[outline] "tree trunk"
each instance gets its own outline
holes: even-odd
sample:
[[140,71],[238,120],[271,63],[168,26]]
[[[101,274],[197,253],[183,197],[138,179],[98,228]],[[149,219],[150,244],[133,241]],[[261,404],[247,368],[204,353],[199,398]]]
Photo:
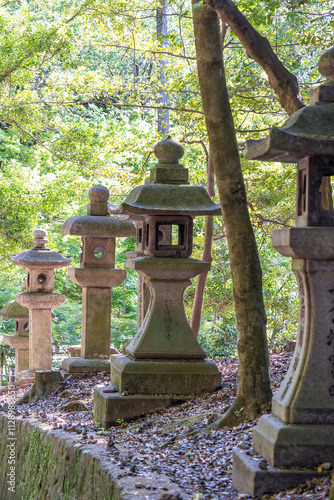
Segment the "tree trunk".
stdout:
[[4,359],[4,354],[2,346],[0,349],[0,386],[2,386],[3,378]]
[[203,109],[205,116],[211,151],[229,248],[238,333],[238,347],[239,365],[237,397],[229,412],[214,424],[216,426],[234,424],[237,412],[241,412],[243,418],[255,418],[271,398],[266,330],[266,319],[262,291],[262,275],[255,238],[249,216],[245,189],[231,111],[229,103],[224,71],[219,23],[217,13],[205,6],[194,8],[193,16],[198,72]]
[[273,51],[267,39],[258,33],[238,9],[232,0],[204,0],[205,4],[214,9],[221,19],[228,24],[231,29],[243,45],[246,51],[248,56],[257,61],[267,74],[270,85],[278,96],[281,106],[289,115],[305,105],[299,90],[298,83],[296,77],[287,70]]
[[329,500],[334,500],[334,472],[332,478],[332,483],[329,495]]
[[[198,338],[203,306],[205,287],[208,272],[204,272],[197,276],[195,294],[193,304],[192,314],[190,326],[196,338]],[[207,216],[205,220],[205,231],[202,260],[206,262],[212,262],[212,247],[213,225],[213,216]],[[207,161],[207,178],[208,192],[211,197],[214,196],[214,171],[212,159],[212,155],[209,155]]]
[[53,392],[57,390],[61,383],[62,379],[59,371],[45,370],[47,371],[35,371],[35,381],[29,392],[16,402],[17,405],[25,403],[34,403],[42,399]]
[[[169,94],[165,90],[167,82],[165,71],[166,61],[163,59],[159,59],[159,79],[160,83],[157,101],[162,107],[162,109],[158,109],[158,132],[162,134],[165,138],[169,133],[169,110],[163,109],[164,106],[168,106],[169,98]],[[158,8],[156,14],[156,22],[157,35],[162,47],[166,49],[168,44],[167,41],[166,36],[168,32],[168,20],[167,16],[168,10],[168,5],[167,0],[161,0],[161,8]]]

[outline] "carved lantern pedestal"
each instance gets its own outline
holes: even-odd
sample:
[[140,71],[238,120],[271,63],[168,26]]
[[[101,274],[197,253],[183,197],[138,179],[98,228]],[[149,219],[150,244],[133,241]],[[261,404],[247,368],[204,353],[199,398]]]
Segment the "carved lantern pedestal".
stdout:
[[[333,203],[328,190],[329,178],[334,175],[334,87],[329,81],[311,93],[311,105],[294,113],[280,129],[273,129],[268,139],[249,143],[245,155],[250,159],[261,159],[269,161],[297,162],[298,185],[296,227],[274,231],[272,240],[274,248],[281,254],[292,258],[292,267],[297,280],[299,292],[299,330],[294,356],[283,383],[272,401],[272,413],[261,417],[253,433],[253,447],[259,458],[252,457],[241,450],[234,450],[233,485],[238,491],[259,497],[266,493],[277,491],[300,484],[329,471],[317,472],[316,467],[325,462],[333,464],[334,450],[334,226]],[[330,80],[334,80],[334,48],[320,59],[319,68]],[[268,462],[268,470],[261,470],[258,465],[261,457]]]
[[68,266],[72,260],[64,257],[57,252],[46,248],[47,238],[46,240],[47,233],[43,230],[38,229],[33,232],[35,247],[31,250],[24,251],[10,260],[18,265],[27,268],[27,286],[26,291],[21,293],[16,296],[16,301],[21,305],[29,309],[29,371],[34,372],[37,370],[51,370],[51,325],[52,309],[61,305],[66,298],[62,295],[54,292],[54,269]]
[[119,220],[109,216],[108,209],[109,190],[101,185],[96,185],[91,188],[89,192],[90,203],[87,204],[87,216],[74,216],[66,220],[61,229],[62,234],[82,236],[83,245],[80,268],[69,268],[69,276],[73,282],[82,287],[82,321],[81,344],[81,357],[66,358],[62,363],[62,368],[71,373],[110,371],[110,339],[112,288],[122,283],[126,277],[126,271],[122,269],[115,269],[115,255],[116,237],[134,237],[136,232],[133,222]]
[[221,385],[221,376],[215,364],[204,360],[205,354],[193,334],[185,314],[183,302],[183,291],[191,284],[190,279],[209,269],[211,264],[190,258],[192,251],[193,217],[197,215],[221,215],[220,207],[212,201],[203,187],[188,185],[188,171],[177,162],[183,155],[183,147],[169,137],[157,144],[154,151],[159,161],[158,165],[151,170],[150,183],[136,187],[119,207],[114,207],[115,213],[127,214],[140,221],[137,227],[137,249],[142,250],[144,256],[126,261],[126,267],[136,270],[150,290],[151,297],[147,312],[135,336],[125,348],[127,355],[111,356],[111,387],[96,387],[94,397],[94,418],[106,427],[120,418],[127,419],[152,411],[158,407],[166,407],[178,400],[185,400],[196,394],[213,391]]
[[15,318],[15,335],[4,335],[3,340],[11,347],[15,349],[15,375],[17,379],[19,373],[29,369],[29,310],[25,307],[21,306],[16,300],[12,300],[4,306],[4,308],[0,311],[0,315],[6,319]]

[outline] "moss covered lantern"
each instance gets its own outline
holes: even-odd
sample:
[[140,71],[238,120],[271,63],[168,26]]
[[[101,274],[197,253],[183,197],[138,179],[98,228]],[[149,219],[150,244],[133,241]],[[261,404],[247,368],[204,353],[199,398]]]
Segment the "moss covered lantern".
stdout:
[[105,426],[120,418],[129,418],[151,410],[158,406],[171,404],[173,398],[213,390],[220,386],[220,374],[215,364],[204,360],[205,353],[198,343],[191,329],[185,314],[183,302],[183,292],[191,283],[190,279],[209,269],[211,264],[191,258],[193,239],[193,217],[201,215],[221,215],[220,205],[213,203],[203,186],[191,186],[188,181],[188,170],[178,163],[184,152],[181,144],[168,137],[155,146],[154,152],[159,162],[150,172],[150,182],[134,188],[122,204],[112,209],[114,213],[129,216],[140,221],[137,227],[137,250],[141,250],[144,256],[126,261],[126,267],[133,269],[146,280],[151,293],[151,300],[145,317],[137,333],[125,348],[126,355],[113,356],[111,366],[111,381],[120,392],[115,394],[105,394],[102,388],[96,388],[94,405],[95,418]]
[[267,138],[259,141],[247,141],[246,158],[251,159],[297,164],[297,184],[296,227],[280,229],[273,232],[272,242],[275,249],[284,256],[292,258],[292,268],[296,277],[299,291],[299,326],[295,352],[286,376],[272,401],[272,413],[261,417],[253,433],[254,451],[268,462],[267,470],[260,470],[257,460],[239,450],[234,453],[233,477],[234,487],[240,491],[257,497],[304,482],[324,473],[321,468],[317,471],[313,469],[324,463],[333,463],[334,451],[334,214],[330,180],[334,175],[334,47],[320,58],[319,69],[327,81],[310,93],[310,105],[292,114],[281,128],[274,127]]
[[134,237],[137,233],[134,225],[131,221],[118,220],[108,214],[109,189],[101,185],[95,185],[89,191],[89,197],[90,201],[87,206],[87,216],[73,216],[66,220],[61,229],[62,234],[69,235],[81,236],[82,242],[81,264],[79,268],[69,268],[69,276],[73,282],[82,287],[82,320],[81,343],[81,357],[67,358],[62,363],[62,367],[70,372],[87,372],[110,371],[110,343],[112,288],[122,283],[126,277],[126,270],[115,268],[116,237]]
[[47,234],[45,230],[38,229],[33,232],[35,246],[33,249],[24,251],[18,255],[11,258],[12,262],[27,269],[26,291],[21,293],[16,296],[16,301],[21,305],[29,309],[29,370],[33,372],[37,370],[51,370],[51,321],[52,313],[51,309],[60,306],[65,300],[64,296],[54,292],[54,270],[58,268],[65,267],[70,264],[71,259],[65,258],[59,253],[46,248],[47,239],[46,238]]

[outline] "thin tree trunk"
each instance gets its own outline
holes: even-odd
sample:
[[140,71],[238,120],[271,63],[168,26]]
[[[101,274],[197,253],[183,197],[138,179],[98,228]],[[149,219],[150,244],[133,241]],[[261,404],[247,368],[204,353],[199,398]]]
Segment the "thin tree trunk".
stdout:
[[[195,294],[193,304],[192,314],[190,326],[196,338],[198,338],[203,306],[205,287],[208,272],[204,272],[197,276]],[[202,260],[206,262],[212,262],[212,247],[213,225],[213,216],[207,216],[205,220],[205,232],[203,250]],[[212,155],[209,154],[207,161],[207,189],[210,196],[214,197],[214,170],[213,166]]]
[[238,348],[239,364],[237,397],[229,412],[213,424],[217,426],[234,424],[237,412],[241,412],[243,418],[254,418],[271,399],[268,352],[266,334],[266,319],[262,291],[262,275],[255,238],[249,216],[246,196],[231,110],[226,86],[219,23],[217,13],[205,6],[194,8],[193,16],[198,72],[203,109],[205,116],[211,151],[227,237],[229,249],[238,332]]
[[0,386],[2,386],[3,376],[4,360],[4,355],[3,348],[0,348]]
[[329,495],[329,500],[334,500],[334,472],[332,478],[332,483]]
[[244,47],[249,57],[255,60],[264,70],[268,76],[270,85],[277,94],[282,107],[289,115],[305,105],[301,95],[296,77],[288,71],[273,51],[267,39],[258,33],[231,0],[204,0],[205,4],[213,9],[223,21],[227,23]]
[[123,317],[125,317],[126,311],[126,295],[125,284],[126,280],[124,280],[122,285],[123,299]]
[[[161,8],[158,8],[156,14],[156,19],[157,35],[162,47],[166,50],[168,45],[166,36],[168,33],[168,20],[167,16],[168,10],[168,5],[167,0],[161,0]],[[167,84],[167,80],[165,72],[166,61],[163,59],[159,59],[159,78],[160,82],[159,91],[157,102],[161,104],[161,107],[168,106],[169,96],[165,89]],[[158,109],[158,130],[165,138],[169,133],[169,110],[163,109]]]

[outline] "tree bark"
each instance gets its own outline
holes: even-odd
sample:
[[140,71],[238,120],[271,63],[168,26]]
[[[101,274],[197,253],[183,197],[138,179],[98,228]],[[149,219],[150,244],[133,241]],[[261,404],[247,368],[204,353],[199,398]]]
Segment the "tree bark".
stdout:
[[262,291],[262,275],[255,238],[249,216],[246,195],[231,110],[229,103],[224,71],[223,56],[218,17],[215,11],[205,6],[195,8],[193,14],[194,30],[199,80],[203,109],[205,116],[211,151],[227,237],[229,249],[238,332],[238,348],[239,364],[237,397],[229,412],[212,425],[216,426],[234,424],[237,414],[242,413],[242,419],[255,418],[271,398],[268,355],[266,333],[266,319]]
[[[169,133],[169,110],[165,109],[169,102],[169,93],[166,91],[167,79],[165,74],[166,60],[162,59],[159,59],[159,89],[157,101],[162,107],[158,109],[158,132],[162,134],[165,138]],[[168,33],[168,5],[167,0],[161,0],[161,8],[157,8],[156,15],[156,19],[157,35],[163,49],[167,49],[168,45],[166,36]]]
[[0,349],[0,386],[2,386],[3,371],[4,363],[4,354],[2,346]]
[[204,0],[205,4],[214,10],[223,21],[226,22],[245,48],[247,55],[260,64],[268,76],[270,85],[278,96],[281,106],[289,115],[301,108],[305,106],[305,104],[300,93],[297,78],[286,69],[272,49],[267,39],[258,33],[231,0]]
[[[192,314],[190,326],[196,338],[198,338],[203,306],[206,281],[208,272],[204,272],[197,276],[195,294],[193,304]],[[212,247],[213,225],[213,216],[207,216],[205,220],[205,230],[203,250],[202,260],[206,262],[212,262]],[[209,154],[207,161],[207,189],[210,196],[214,197],[214,170],[212,158],[212,155]]]
[[334,500],[334,472],[332,478],[332,483],[329,495],[329,500]]
[[[198,338],[199,331],[202,313],[204,298],[205,288],[207,277],[208,272],[202,272],[197,278],[196,282],[196,286],[194,299],[193,304],[192,315],[190,325],[195,337]],[[213,224],[213,216],[207,216],[205,220],[205,231],[203,251],[202,260],[205,262],[212,262],[212,256],[211,252],[212,248]]]
[[35,371],[35,381],[33,385],[27,394],[26,394],[15,403],[18,405],[25,403],[34,403],[42,399],[53,392],[58,389],[61,384],[62,379],[59,371],[45,370],[47,371]]

